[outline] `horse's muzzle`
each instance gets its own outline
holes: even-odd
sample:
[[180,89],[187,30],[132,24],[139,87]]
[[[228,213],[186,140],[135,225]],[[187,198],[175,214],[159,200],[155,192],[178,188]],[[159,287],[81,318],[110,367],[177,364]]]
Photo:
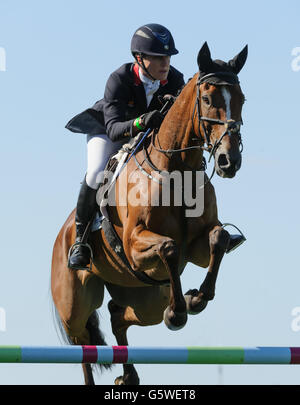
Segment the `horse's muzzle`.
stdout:
[[215,155],[215,166],[216,172],[220,177],[225,178],[233,178],[238,170],[240,169],[241,165],[241,155],[240,153],[232,155],[228,153],[221,152]]

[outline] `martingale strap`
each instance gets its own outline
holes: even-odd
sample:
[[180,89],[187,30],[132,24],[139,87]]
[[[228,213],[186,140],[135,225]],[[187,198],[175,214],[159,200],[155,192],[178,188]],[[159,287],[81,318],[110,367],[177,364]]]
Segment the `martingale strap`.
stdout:
[[111,247],[120,259],[130,272],[132,274],[140,281],[146,284],[151,285],[155,285],[159,286],[164,285],[169,285],[171,280],[155,280],[153,279],[143,272],[134,271],[131,266],[127,258],[123,248],[123,244],[115,230],[111,222],[105,217],[102,222],[102,228],[104,232],[106,238]]

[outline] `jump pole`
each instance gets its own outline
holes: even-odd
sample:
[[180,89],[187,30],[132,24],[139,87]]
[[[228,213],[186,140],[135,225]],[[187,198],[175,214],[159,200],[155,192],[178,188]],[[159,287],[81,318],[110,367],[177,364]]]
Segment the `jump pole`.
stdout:
[[188,347],[142,347],[120,346],[79,346],[0,346],[0,363],[80,363],[117,364],[216,364],[283,364],[287,365],[300,364],[300,347],[200,347],[196,346]]

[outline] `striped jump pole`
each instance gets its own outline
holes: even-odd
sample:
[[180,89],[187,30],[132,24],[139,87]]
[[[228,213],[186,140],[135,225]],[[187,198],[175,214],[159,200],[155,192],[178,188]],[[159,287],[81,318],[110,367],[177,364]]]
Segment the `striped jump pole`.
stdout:
[[295,364],[300,364],[300,347],[199,347],[195,346],[191,347],[141,347],[119,346],[4,346],[0,346],[0,363],[87,363],[110,364],[114,363],[123,364],[207,364],[284,364],[288,365]]

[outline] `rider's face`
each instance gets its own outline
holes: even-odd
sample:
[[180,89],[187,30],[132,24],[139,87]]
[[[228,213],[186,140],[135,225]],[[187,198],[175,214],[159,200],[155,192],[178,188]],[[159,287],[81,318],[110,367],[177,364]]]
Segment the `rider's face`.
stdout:
[[[153,77],[157,80],[166,80],[169,72],[170,66],[170,56],[160,56],[144,55],[143,59],[145,67]],[[147,71],[143,73],[147,76]]]

